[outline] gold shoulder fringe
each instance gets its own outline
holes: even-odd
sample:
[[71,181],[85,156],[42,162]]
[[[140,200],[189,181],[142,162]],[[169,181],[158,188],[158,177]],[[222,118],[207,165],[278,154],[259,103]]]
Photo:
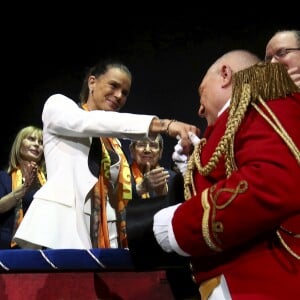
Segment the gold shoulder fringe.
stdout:
[[245,69],[238,72],[233,75],[233,84],[232,99],[231,104],[233,105],[241,96],[244,83],[250,85],[250,93],[251,101],[256,101],[259,96],[266,101],[267,100],[280,98],[285,97],[290,94],[300,91],[300,90],[295,84],[289,75],[284,65],[279,63],[267,63],[261,62],[246,69]]

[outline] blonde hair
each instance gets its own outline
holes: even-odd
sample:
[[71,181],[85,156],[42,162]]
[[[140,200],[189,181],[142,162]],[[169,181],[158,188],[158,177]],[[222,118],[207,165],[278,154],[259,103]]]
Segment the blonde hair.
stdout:
[[[31,135],[36,136],[40,139],[43,140],[43,132],[41,128],[34,126],[28,126],[23,128],[17,133],[17,134],[15,138],[10,151],[8,167],[7,170],[8,174],[10,174],[17,169],[18,169],[19,165],[22,160],[20,152],[22,141],[27,137]],[[45,163],[44,154],[43,154],[38,164],[41,171],[45,172]]]

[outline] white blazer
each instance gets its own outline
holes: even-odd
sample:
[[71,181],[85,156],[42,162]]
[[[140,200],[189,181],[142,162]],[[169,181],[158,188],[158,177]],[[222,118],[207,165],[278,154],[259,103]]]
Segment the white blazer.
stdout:
[[140,139],[148,136],[148,132],[151,121],[155,116],[124,113],[97,110],[91,111],[86,111],[82,109],[72,100],[60,94],[55,94],[46,101],[42,113],[44,150],[47,172],[47,181],[37,192],[16,233],[14,239],[22,248],[40,248],[41,246],[54,249],[70,248],[81,249],[91,249],[90,232],[90,224],[91,204],[90,193],[97,179],[90,171],[88,165],[88,156],[92,137],[112,137],[132,139]]

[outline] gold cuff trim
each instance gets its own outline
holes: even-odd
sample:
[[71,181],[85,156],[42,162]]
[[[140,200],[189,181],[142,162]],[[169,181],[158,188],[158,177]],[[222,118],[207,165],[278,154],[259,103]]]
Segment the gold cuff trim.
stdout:
[[199,288],[199,292],[201,297],[201,300],[208,300],[214,289],[220,284],[221,280],[221,275],[214,277],[207,280],[201,283],[201,284]]

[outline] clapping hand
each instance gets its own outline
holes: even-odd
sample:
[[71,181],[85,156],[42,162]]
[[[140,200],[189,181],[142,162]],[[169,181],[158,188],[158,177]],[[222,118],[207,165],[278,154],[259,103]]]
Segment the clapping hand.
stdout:
[[32,161],[27,163],[26,169],[23,173],[24,179],[24,184],[27,188],[28,187],[31,185],[35,178],[37,173],[37,164],[34,162]]
[[13,192],[14,194],[15,199],[19,199],[18,200],[23,198],[26,192],[33,182],[36,176],[37,170],[37,164],[34,162],[26,162],[26,164],[23,170],[23,174],[22,172],[23,178],[23,183]]
[[151,192],[155,192],[156,195],[166,195],[168,191],[168,187],[167,185],[168,179],[170,175],[168,171],[164,168],[162,167],[158,167],[151,170],[151,167],[149,161],[147,164],[146,172],[144,173],[144,177],[142,183],[139,185],[137,185],[137,190],[138,190],[140,194]]

